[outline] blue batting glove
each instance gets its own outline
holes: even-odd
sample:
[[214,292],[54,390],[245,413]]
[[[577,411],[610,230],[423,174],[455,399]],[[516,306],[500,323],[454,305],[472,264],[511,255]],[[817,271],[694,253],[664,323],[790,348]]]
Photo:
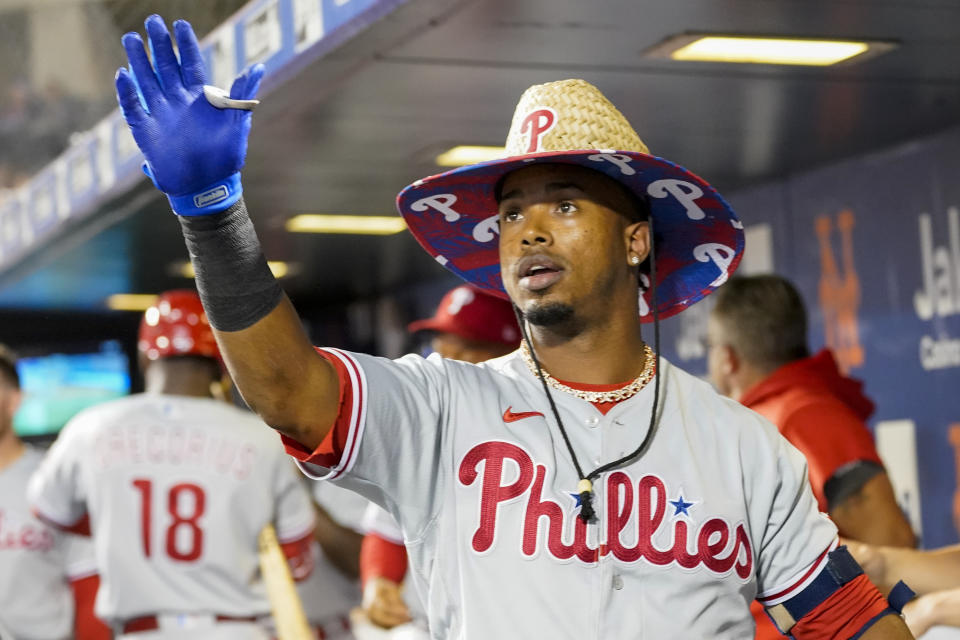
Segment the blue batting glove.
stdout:
[[[116,90],[122,114],[146,160],[145,170],[159,190],[167,194],[174,211],[180,215],[204,215],[225,210],[238,200],[242,192],[239,172],[244,163],[251,122],[251,111],[237,108],[218,108],[210,104],[204,93],[207,74],[196,37],[189,23],[180,19],[173,24],[180,60],[174,52],[170,35],[161,17],[152,14],[145,22],[155,68],[151,64],[138,33],[126,33],[122,39],[131,70],[120,68],[116,75]],[[233,100],[253,100],[264,73],[263,64],[257,64],[245,70],[234,80],[229,96]]]

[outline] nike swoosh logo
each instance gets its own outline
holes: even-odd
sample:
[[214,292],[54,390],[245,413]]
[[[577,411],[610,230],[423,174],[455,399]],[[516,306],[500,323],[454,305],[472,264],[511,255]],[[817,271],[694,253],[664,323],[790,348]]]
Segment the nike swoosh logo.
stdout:
[[509,423],[528,418],[537,416],[544,417],[543,413],[534,411],[524,412],[512,412],[512,406],[506,409],[502,416],[504,422]]

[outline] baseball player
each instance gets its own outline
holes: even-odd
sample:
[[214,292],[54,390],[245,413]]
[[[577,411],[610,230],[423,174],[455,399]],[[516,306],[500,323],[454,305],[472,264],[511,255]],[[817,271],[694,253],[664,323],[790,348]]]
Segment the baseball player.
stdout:
[[10,637],[22,640],[60,640],[71,637],[77,640],[106,640],[110,638],[109,629],[93,615],[93,603],[99,583],[89,539],[53,528],[32,515],[27,504],[27,483],[44,456],[40,450],[21,441],[13,430],[13,419],[21,399],[20,384],[13,354],[0,344],[0,629],[6,629]]
[[254,415],[210,396],[222,378],[217,347],[195,291],[164,292],[142,318],[138,342],[146,392],[93,407],[78,414],[67,424],[29,484],[29,498],[34,509],[47,520],[67,529],[88,517],[102,582],[96,601],[97,616],[111,623],[121,638],[269,638],[255,618],[269,615],[269,606],[258,574],[257,535],[266,524],[273,523],[296,577],[306,577],[313,563],[308,552],[315,519],[308,494],[277,440]]
[[307,619],[320,637],[326,640],[345,640],[353,637],[351,631],[350,612],[359,605],[361,598],[359,580],[359,558],[362,539],[361,522],[369,502],[357,494],[331,483],[312,483],[312,497],[318,508],[314,550],[315,567],[309,578],[296,585]]
[[[412,333],[429,332],[431,349],[442,357],[476,363],[502,356],[516,349],[519,341],[519,329],[510,303],[468,285],[462,285],[446,292],[432,317],[411,323],[407,329]],[[400,528],[390,514],[371,502],[364,517],[365,535],[361,552],[361,578],[364,588],[363,608],[368,618],[381,627],[392,628],[411,621],[411,609],[425,624],[422,604],[413,589],[402,591],[402,583],[407,571],[407,558]]]
[[438,262],[480,288],[510,298],[522,320],[523,347],[512,355],[477,365],[433,356],[391,360],[310,345],[292,306],[269,271],[242,198],[240,171],[263,66],[248,68],[235,81],[226,100],[207,88],[203,60],[189,23],[174,22],[179,60],[162,19],[152,15],[146,22],[155,68],[136,33],[122,37],[133,74],[120,68],[116,80],[119,103],[153,178],[179,216],[208,316],[245,400],[277,431],[308,475],[340,483],[386,508],[400,523],[418,589],[424,595],[432,638],[747,638],[754,632],[748,604],[758,596],[782,630],[796,637],[910,638],[909,631],[845,549],[837,549],[836,529],[816,508],[801,455],[767,421],[660,358],[642,338],[641,323],[678,313],[713,290],[736,268],[743,248],[742,224],[710,185],[678,166],[652,156],[621,113],[592,85],[577,79],[530,87],[521,98],[507,139],[508,157],[416,181],[400,193],[397,205],[415,237]]

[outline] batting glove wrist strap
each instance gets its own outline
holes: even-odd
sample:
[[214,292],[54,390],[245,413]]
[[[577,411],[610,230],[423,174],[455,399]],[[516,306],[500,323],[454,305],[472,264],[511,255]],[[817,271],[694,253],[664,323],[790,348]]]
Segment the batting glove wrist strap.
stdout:
[[237,172],[222,180],[195,193],[177,196],[168,195],[168,199],[174,212],[181,216],[199,216],[217,213],[227,210],[237,202],[242,197],[242,186],[240,180],[240,173]]
[[212,215],[179,216],[179,218],[196,276],[196,284],[211,326],[220,331],[238,331],[250,327],[272,311],[282,300],[284,293],[269,268],[242,197],[226,210]]

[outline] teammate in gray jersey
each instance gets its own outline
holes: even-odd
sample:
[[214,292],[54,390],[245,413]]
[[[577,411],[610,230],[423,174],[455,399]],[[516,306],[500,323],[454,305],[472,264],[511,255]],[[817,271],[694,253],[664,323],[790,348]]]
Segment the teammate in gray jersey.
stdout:
[[153,638],[262,639],[270,637],[256,619],[269,616],[269,606],[260,576],[256,541],[263,526],[272,523],[297,579],[308,576],[312,565],[310,550],[315,517],[308,493],[275,436],[253,415],[211,396],[220,387],[221,369],[217,347],[195,291],[173,291],[163,294],[144,316],[138,341],[147,392],[93,407],[78,414],[65,427],[30,484],[29,497],[33,508],[47,520],[67,528],[88,517],[102,582],[96,601],[96,615],[110,622],[120,636],[138,640]]
[[297,588],[308,620],[320,637],[329,640],[347,640],[354,637],[350,616],[353,609],[359,606],[361,599],[359,580],[359,557],[362,538],[360,523],[369,502],[360,495],[329,483],[312,483],[311,492],[318,509],[316,533],[315,566],[310,578],[298,584]]
[[641,325],[679,312],[725,282],[744,250],[742,226],[726,202],[702,178],[651,154],[622,114],[592,85],[577,79],[532,86],[520,99],[507,140],[508,157],[416,181],[399,194],[398,207],[415,237],[439,263],[479,287],[512,300],[525,331],[521,351],[479,365],[413,355],[394,361],[332,349],[314,350],[291,304],[269,272],[242,198],[240,175],[262,64],[246,70],[235,81],[226,100],[207,101],[205,65],[189,23],[175,22],[179,59],[163,20],[153,15],[146,22],[155,67],[137,34],[122,38],[133,73],[120,68],[116,82],[120,106],[157,186],[166,193],[181,222],[208,315],[244,399],[285,438],[288,449],[312,477],[339,482],[386,508],[400,523],[433,638],[747,638],[754,632],[748,604],[758,597],[782,630],[796,637],[910,638],[908,630],[845,549],[836,549],[836,528],[817,511],[801,457],[769,423],[658,356],[643,339]]
[[106,640],[110,638],[109,629],[93,615],[93,603],[99,582],[89,539],[51,527],[32,514],[27,503],[27,487],[29,479],[44,458],[42,451],[21,441],[13,430],[13,419],[21,400],[19,378],[12,352],[0,344],[0,629],[19,640],[60,640],[73,637],[77,640]]
[[[517,348],[520,334],[510,302],[467,285],[460,285],[448,291],[438,305],[432,317],[418,320],[408,325],[408,332],[428,334],[431,350],[442,357],[476,363],[503,356]],[[403,590],[408,563],[401,530],[392,516],[381,507],[371,502],[364,517],[363,525],[366,532],[361,553],[361,575],[364,590],[363,609],[368,619],[379,626],[390,630],[404,624],[397,635],[415,636],[427,625],[423,604],[414,588]]]

